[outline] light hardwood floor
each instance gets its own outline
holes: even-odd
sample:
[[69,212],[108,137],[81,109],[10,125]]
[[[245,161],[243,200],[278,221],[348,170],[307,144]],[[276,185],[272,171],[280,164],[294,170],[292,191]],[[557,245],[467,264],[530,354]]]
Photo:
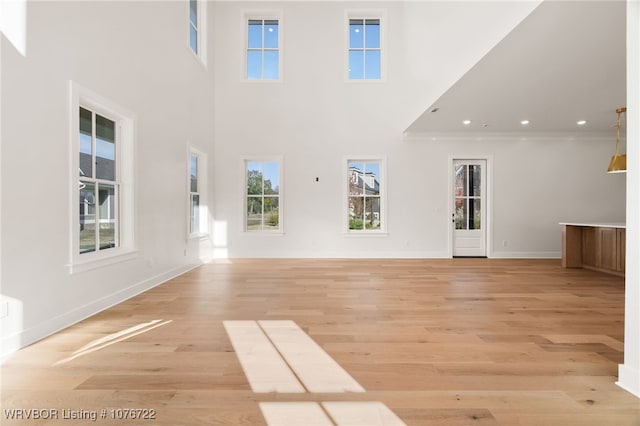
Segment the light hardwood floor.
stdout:
[[[606,426],[640,425],[640,400],[615,385],[618,364],[623,362],[624,279],[591,271],[562,269],[559,260],[454,259],[450,260],[263,260],[214,261],[15,353],[2,367],[2,425],[27,424],[85,425],[89,424],[154,425],[266,425],[259,402],[334,401],[381,401],[408,425],[583,425]],[[367,391],[362,393],[253,393],[222,323],[226,320],[277,320],[293,320]],[[7,419],[7,409],[58,409],[59,420],[20,421]],[[112,411],[125,408],[154,409],[155,420],[117,420]],[[97,411],[98,421],[61,418],[68,414]],[[107,419],[99,419],[103,409],[107,410]]]

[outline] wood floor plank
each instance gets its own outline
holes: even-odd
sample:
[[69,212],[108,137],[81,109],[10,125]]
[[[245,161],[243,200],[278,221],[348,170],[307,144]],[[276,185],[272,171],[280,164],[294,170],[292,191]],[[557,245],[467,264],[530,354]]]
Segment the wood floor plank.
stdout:
[[334,426],[334,424],[327,416],[318,403],[312,402],[261,402],[259,405],[267,423],[271,426],[298,426],[302,425],[315,426]]
[[305,391],[303,386],[287,364],[285,360],[260,327],[256,321],[225,321],[224,325],[235,349],[235,352],[253,391],[257,393],[275,392],[286,393],[300,393]]
[[362,402],[329,401],[321,404],[331,417],[334,422],[339,425],[366,426],[406,426],[406,424],[401,420],[387,406],[380,402]]
[[363,388],[332,358],[314,341],[306,334],[292,321],[258,321],[260,325],[271,341],[309,392],[318,393],[364,392]]
[[[10,420],[5,410],[50,409],[116,410],[122,408],[146,408],[155,410],[154,425],[268,425],[259,403],[309,403],[322,408],[323,402],[381,403],[408,426],[450,425],[567,426],[640,426],[640,400],[615,385],[618,364],[623,357],[624,279],[587,270],[563,269],[559,260],[441,259],[435,260],[405,259],[232,259],[206,264],[15,353],[1,367],[1,425],[86,425],[86,420],[44,421]],[[224,326],[224,321],[291,321],[364,388],[365,392],[254,393]],[[126,425],[143,424],[139,421],[106,418],[100,424]]]

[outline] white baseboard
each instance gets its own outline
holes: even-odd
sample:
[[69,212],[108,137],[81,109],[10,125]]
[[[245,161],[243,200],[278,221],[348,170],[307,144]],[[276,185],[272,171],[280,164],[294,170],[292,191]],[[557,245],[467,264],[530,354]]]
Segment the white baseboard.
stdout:
[[636,369],[624,364],[619,364],[619,380],[615,383],[619,386],[632,394],[640,399],[640,370]]
[[200,265],[201,263],[184,265],[146,279],[137,283],[84,305],[41,323],[8,336],[3,336],[1,343],[0,363],[13,353],[27,346],[100,312],[159,285]]
[[561,259],[561,252],[552,251],[544,252],[516,252],[494,251],[490,257],[498,259],[498,258],[511,259]]
[[[420,251],[360,251],[356,252],[352,251],[324,251],[287,252],[267,253],[260,251],[253,252],[233,253],[230,257],[228,251],[218,251],[214,257],[219,258],[291,258],[312,259],[316,258],[325,259],[364,259],[368,258],[379,259],[444,259],[451,258],[450,254],[446,252]],[[498,259],[502,258],[507,259],[561,259],[561,252],[550,251],[548,252],[494,252],[488,257]]]
[[[344,251],[324,251],[307,251],[303,252],[293,251],[289,252],[267,253],[262,251],[238,253],[233,253],[233,256],[228,256],[227,252],[224,253],[225,258],[233,259],[234,258],[243,258],[247,259],[256,258],[315,259],[436,259],[451,258],[446,252],[410,251]],[[219,256],[223,252],[218,252]],[[220,256],[217,258],[224,258]]]

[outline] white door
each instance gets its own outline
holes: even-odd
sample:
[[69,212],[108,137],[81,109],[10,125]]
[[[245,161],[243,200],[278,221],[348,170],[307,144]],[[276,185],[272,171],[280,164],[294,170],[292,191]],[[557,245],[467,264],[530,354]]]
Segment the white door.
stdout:
[[453,237],[453,256],[484,257],[487,252],[486,246],[487,222],[486,218],[487,206],[487,193],[486,188],[487,164],[486,160],[453,160],[453,200],[452,215]]

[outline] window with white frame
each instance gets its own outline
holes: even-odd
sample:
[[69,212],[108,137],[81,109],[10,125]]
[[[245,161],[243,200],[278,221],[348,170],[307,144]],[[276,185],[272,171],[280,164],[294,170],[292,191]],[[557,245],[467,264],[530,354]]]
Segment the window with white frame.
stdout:
[[349,18],[348,76],[349,80],[381,80],[381,18]]
[[190,49],[198,56],[203,63],[205,62],[206,22],[206,2],[201,0],[188,0],[188,40]]
[[247,80],[278,80],[280,77],[280,19],[259,19],[247,18],[246,73]]
[[346,215],[348,232],[381,232],[385,231],[384,202],[384,163],[382,159],[348,159],[347,164],[347,210]]
[[207,233],[206,198],[206,170],[207,158],[205,154],[191,147],[189,154],[189,177],[188,181],[189,191],[189,235],[192,237],[205,234]]
[[119,245],[119,227],[118,206],[120,183],[116,178],[117,169],[116,152],[116,121],[80,106],[79,111],[79,222],[80,229],[79,242],[79,252],[84,253],[111,249]]
[[195,54],[198,54],[199,50],[199,43],[198,26],[199,18],[198,13],[199,9],[197,0],[189,0],[189,43],[190,47]]
[[281,232],[282,228],[281,201],[282,190],[281,181],[281,160],[245,160],[245,231],[264,231]]
[[133,120],[132,115],[109,101],[92,93],[72,82],[71,88],[72,94],[71,110],[73,127],[72,141],[74,178],[72,180],[73,199],[78,200],[72,207],[71,258],[71,270],[82,269],[77,265],[108,258],[113,258],[133,251],[134,244],[133,167]]

